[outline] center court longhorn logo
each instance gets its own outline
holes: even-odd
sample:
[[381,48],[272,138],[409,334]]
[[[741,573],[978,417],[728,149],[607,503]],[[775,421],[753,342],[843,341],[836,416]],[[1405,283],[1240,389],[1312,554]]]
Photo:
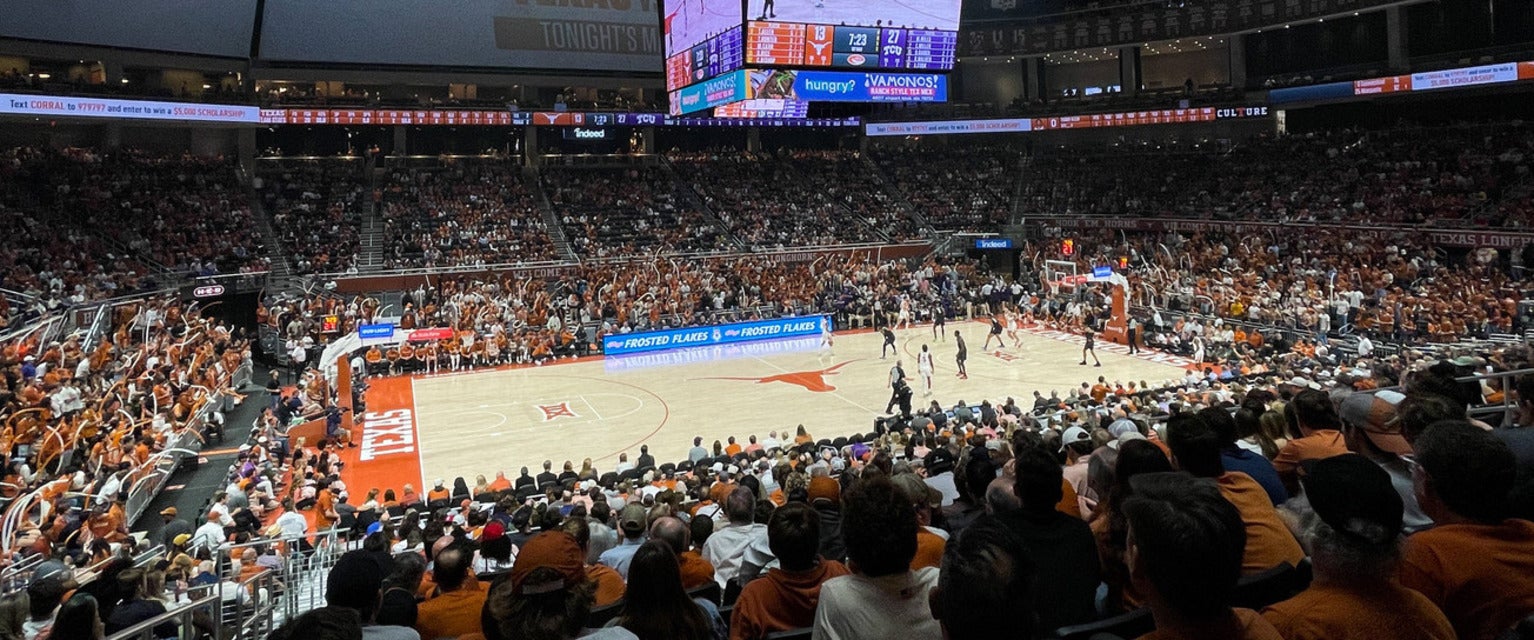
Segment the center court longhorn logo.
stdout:
[[820,393],[835,391],[837,389],[825,381],[824,376],[833,375],[841,368],[858,360],[853,360],[834,365],[828,368],[817,370],[785,373],[771,376],[757,378],[753,377],[706,377],[697,379],[704,380],[726,380],[753,381],[759,384],[781,382],[802,387],[811,392]]

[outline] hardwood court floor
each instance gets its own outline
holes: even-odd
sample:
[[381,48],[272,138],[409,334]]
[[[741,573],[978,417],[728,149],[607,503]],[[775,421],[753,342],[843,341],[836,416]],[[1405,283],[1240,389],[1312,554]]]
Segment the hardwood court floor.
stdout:
[[[703,436],[705,447],[734,435],[744,445],[749,434],[763,438],[772,430],[790,434],[801,423],[817,438],[868,432],[888,401],[887,376],[897,356],[881,361],[878,333],[838,334],[831,355],[821,352],[818,337],[729,347],[704,348],[531,367],[420,376],[411,380],[422,478],[488,476],[503,469],[511,479],[524,464],[536,474],[543,460],[552,460],[556,474],[563,462],[591,458],[600,471],[612,470],[621,451],[635,459],[643,442],[659,462],[684,459],[694,436]],[[1154,355],[1131,357],[1115,344],[1098,347],[1103,367],[1079,366],[1080,345],[1053,337],[1026,335],[1021,348],[982,350],[987,324],[950,323],[946,340],[934,342],[928,325],[897,332],[901,358],[916,393],[912,404],[925,405],[915,354],[927,343],[935,353],[934,398],[947,407],[961,399],[976,406],[985,398],[998,405],[1009,396],[1030,407],[1033,390],[1062,392],[1096,378],[1158,382],[1183,375],[1180,359]],[[962,329],[969,347],[968,380],[956,379],[952,330]]]

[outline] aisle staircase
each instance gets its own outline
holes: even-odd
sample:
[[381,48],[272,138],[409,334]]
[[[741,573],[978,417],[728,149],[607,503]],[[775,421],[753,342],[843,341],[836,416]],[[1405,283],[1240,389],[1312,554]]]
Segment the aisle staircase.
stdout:
[[265,256],[269,261],[268,287],[275,291],[301,290],[303,285],[301,276],[296,273],[290,256],[271,224],[271,218],[265,210],[261,195],[253,186],[247,186],[248,193],[255,223],[254,231],[261,236]]
[[[377,271],[384,268],[384,227],[380,203],[375,201],[370,194],[362,210],[363,217],[359,240],[360,250],[357,266],[358,271],[363,273]],[[388,170],[380,167],[368,170],[367,194],[377,193],[380,174]]]
[[919,213],[906,194],[878,165],[867,152],[860,154],[860,158],[870,172],[879,182],[891,199],[891,203],[898,207],[920,227],[924,233],[930,236],[935,235],[936,231],[927,219]]
[[523,168],[523,179],[526,185],[534,195],[543,219],[546,230],[558,254],[562,259],[571,260],[579,260],[551,203],[544,188],[540,173],[536,167],[529,166]]
[[660,155],[660,166],[675,187],[675,191],[683,201],[682,204],[690,206],[701,213],[724,234],[735,247],[746,248],[746,244],[731,231],[729,227],[707,203],[707,201],[692,182],[684,180],[666,155]]

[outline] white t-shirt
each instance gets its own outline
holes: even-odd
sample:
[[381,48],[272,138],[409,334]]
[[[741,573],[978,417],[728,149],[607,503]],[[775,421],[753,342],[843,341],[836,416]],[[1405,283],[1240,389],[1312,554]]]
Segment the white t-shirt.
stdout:
[[928,601],[928,592],[938,584],[939,572],[938,568],[927,567],[914,571],[876,578],[855,574],[833,578],[822,585],[813,627],[813,640],[835,640],[861,638],[898,638],[915,640],[943,638],[940,624],[933,618]]

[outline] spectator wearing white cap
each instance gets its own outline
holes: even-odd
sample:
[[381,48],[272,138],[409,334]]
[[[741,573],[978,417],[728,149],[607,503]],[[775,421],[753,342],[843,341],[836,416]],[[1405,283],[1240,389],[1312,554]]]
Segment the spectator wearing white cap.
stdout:
[[1099,498],[1088,486],[1087,482],[1089,465],[1093,447],[1091,435],[1087,430],[1079,426],[1072,426],[1064,430],[1061,439],[1061,451],[1065,454],[1064,478],[1076,492],[1080,514],[1091,514]]

